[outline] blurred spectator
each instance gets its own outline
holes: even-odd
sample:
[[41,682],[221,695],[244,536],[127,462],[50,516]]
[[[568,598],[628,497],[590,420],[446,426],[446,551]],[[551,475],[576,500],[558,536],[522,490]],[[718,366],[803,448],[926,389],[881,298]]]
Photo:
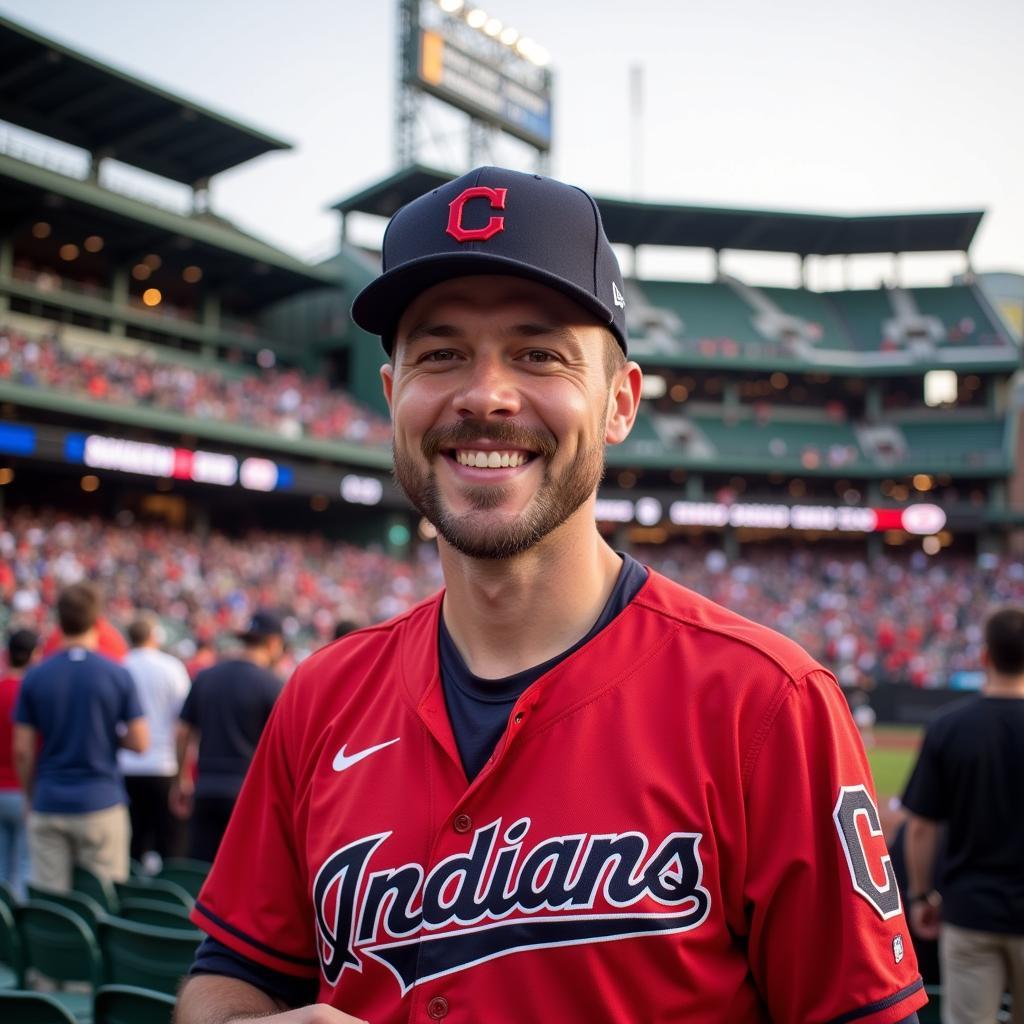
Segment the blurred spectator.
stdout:
[[199,370],[170,361],[162,362],[146,351],[129,354],[118,351],[68,349],[52,336],[30,338],[17,331],[0,326],[0,379],[24,386],[53,390],[115,405],[160,409],[185,416],[236,423],[290,437],[309,437],[381,445],[389,444],[391,433],[388,421],[319,377],[309,377],[294,369],[265,369],[240,377],[225,377],[214,368]]
[[[1016,1021],[1024,1004],[1024,607],[1000,609],[986,621],[984,661],[986,678],[983,694],[950,707],[929,725],[903,801],[908,817],[905,841],[910,925],[925,939],[938,937],[945,1021],[996,1022],[1005,989],[1010,989]],[[946,849],[941,879],[934,871],[940,826],[947,824]]]
[[[120,632],[105,618],[101,616],[96,625],[97,635],[97,641],[96,652],[121,664],[129,650],[128,645]],[[59,627],[51,631],[43,646],[43,656],[48,657],[61,649],[64,645],[64,637]]]
[[[257,744],[283,685],[272,670],[285,652],[282,618],[270,611],[257,610],[245,631],[237,634],[244,647],[239,654],[197,674],[182,709],[178,731],[178,773],[172,797],[174,809],[180,817],[191,813],[189,837],[189,857],[212,863]],[[191,750],[196,748],[198,776],[194,783],[190,771]]]
[[336,623],[332,639],[336,640],[360,628],[356,622],[349,620],[341,620]]
[[71,888],[73,866],[77,863],[113,881],[127,879],[129,863],[129,823],[124,785],[115,757],[119,746],[141,752],[148,746],[148,730],[131,676],[125,669],[97,652],[100,596],[92,585],[80,582],[64,589],[57,599],[58,617],[65,648],[28,671],[23,678],[14,715],[14,759],[23,789],[32,802],[28,825],[32,881],[39,886],[62,891]]
[[199,672],[214,665],[217,659],[213,638],[205,635],[199,635],[194,642],[194,649],[186,664],[186,669],[190,680],[194,680]]
[[0,680],[0,878],[6,881],[20,898],[24,897],[28,871],[28,854],[26,824],[26,804],[13,761],[13,734],[12,717],[22,678],[27,667],[36,659],[39,636],[30,630],[18,629],[9,634],[7,646],[7,673]]
[[184,828],[179,818],[170,812],[170,786],[177,773],[175,729],[179,714],[190,687],[189,677],[181,661],[160,649],[163,638],[163,628],[151,616],[140,616],[129,625],[128,633],[132,648],[123,663],[133,678],[150,733],[150,747],[142,753],[125,750],[119,751],[119,763],[125,778],[131,824],[131,856],[149,868],[151,855],[155,852],[161,862],[169,857],[184,857]]

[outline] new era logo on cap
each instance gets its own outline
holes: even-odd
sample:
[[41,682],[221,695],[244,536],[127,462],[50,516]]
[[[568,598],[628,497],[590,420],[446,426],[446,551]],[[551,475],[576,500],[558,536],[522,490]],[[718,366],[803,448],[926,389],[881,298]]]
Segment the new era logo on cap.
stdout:
[[411,202],[396,213],[389,224],[383,242],[383,273],[357,296],[352,307],[353,320],[365,330],[380,335],[389,353],[397,324],[406,307],[421,292],[446,280],[462,276],[505,274],[528,278],[564,293],[609,327],[625,351],[627,342],[624,292],[620,268],[605,234],[595,201],[583,190],[539,175],[483,166]]

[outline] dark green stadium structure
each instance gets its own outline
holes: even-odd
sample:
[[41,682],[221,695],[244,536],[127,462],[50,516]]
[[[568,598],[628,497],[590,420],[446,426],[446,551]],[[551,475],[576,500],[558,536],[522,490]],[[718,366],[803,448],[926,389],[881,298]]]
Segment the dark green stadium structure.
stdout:
[[[277,526],[406,548],[419,526],[390,479],[390,448],[379,385],[380,346],[350,323],[351,297],[374,275],[376,255],[349,244],[351,216],[382,218],[453,175],[433,167],[409,166],[337,202],[342,238],[334,257],[310,265],[237,228],[209,207],[209,178],[242,162],[289,149],[288,144],[0,18],[0,118],[7,123],[0,156],[0,503],[51,504],[111,517],[123,510],[196,528]],[[985,551],[1006,549],[1024,530],[1018,343],[971,274],[948,286],[815,291],[805,285],[762,287],[719,272],[713,281],[625,279],[631,351],[649,382],[635,431],[627,442],[609,452],[601,526],[627,544],[704,533],[731,546],[793,534],[793,527],[759,526],[747,507],[899,510],[913,504],[937,504],[946,517],[940,544]],[[785,253],[797,257],[969,251],[983,214],[975,209],[857,216],[722,208],[597,197],[608,234],[626,258],[647,246]],[[131,194],[109,169],[122,164],[175,182],[181,204]],[[896,528],[845,533],[854,544],[919,543],[919,536]],[[953,371],[953,390],[940,405],[925,404],[925,382],[934,371]],[[184,382],[199,398],[184,405],[155,392]],[[798,530],[803,540],[840,536],[826,526]],[[741,509],[736,521],[715,522],[722,509]]]

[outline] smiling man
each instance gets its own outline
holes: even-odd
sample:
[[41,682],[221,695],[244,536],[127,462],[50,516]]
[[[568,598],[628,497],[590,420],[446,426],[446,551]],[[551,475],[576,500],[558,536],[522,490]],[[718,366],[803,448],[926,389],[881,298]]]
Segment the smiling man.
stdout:
[[289,1024],[558,1021],[597,1024],[640,1021],[745,1022],[911,1022],[925,1001],[857,732],[835,679],[793,643],[674,584],[605,544],[596,527],[594,507],[606,446],[624,441],[637,415],[642,373],[626,356],[625,287],[592,198],[577,188],[535,175],[483,167],[418,199],[395,214],[384,240],[384,273],[355,300],[353,317],[384,342],[383,387],[393,416],[395,475],[410,500],[436,527],[446,586],[441,594],[391,621],[347,635],[302,663],[277,704],[193,920],[209,933],[179,1002],[178,1024],[213,1024],[263,1019]]

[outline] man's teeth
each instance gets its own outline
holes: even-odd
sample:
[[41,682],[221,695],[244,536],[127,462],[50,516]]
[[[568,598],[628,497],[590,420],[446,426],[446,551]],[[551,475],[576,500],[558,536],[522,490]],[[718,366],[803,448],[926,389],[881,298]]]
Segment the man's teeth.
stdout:
[[457,450],[455,454],[456,460],[461,465],[478,468],[515,468],[527,462],[527,453],[523,452],[476,451],[468,450]]

